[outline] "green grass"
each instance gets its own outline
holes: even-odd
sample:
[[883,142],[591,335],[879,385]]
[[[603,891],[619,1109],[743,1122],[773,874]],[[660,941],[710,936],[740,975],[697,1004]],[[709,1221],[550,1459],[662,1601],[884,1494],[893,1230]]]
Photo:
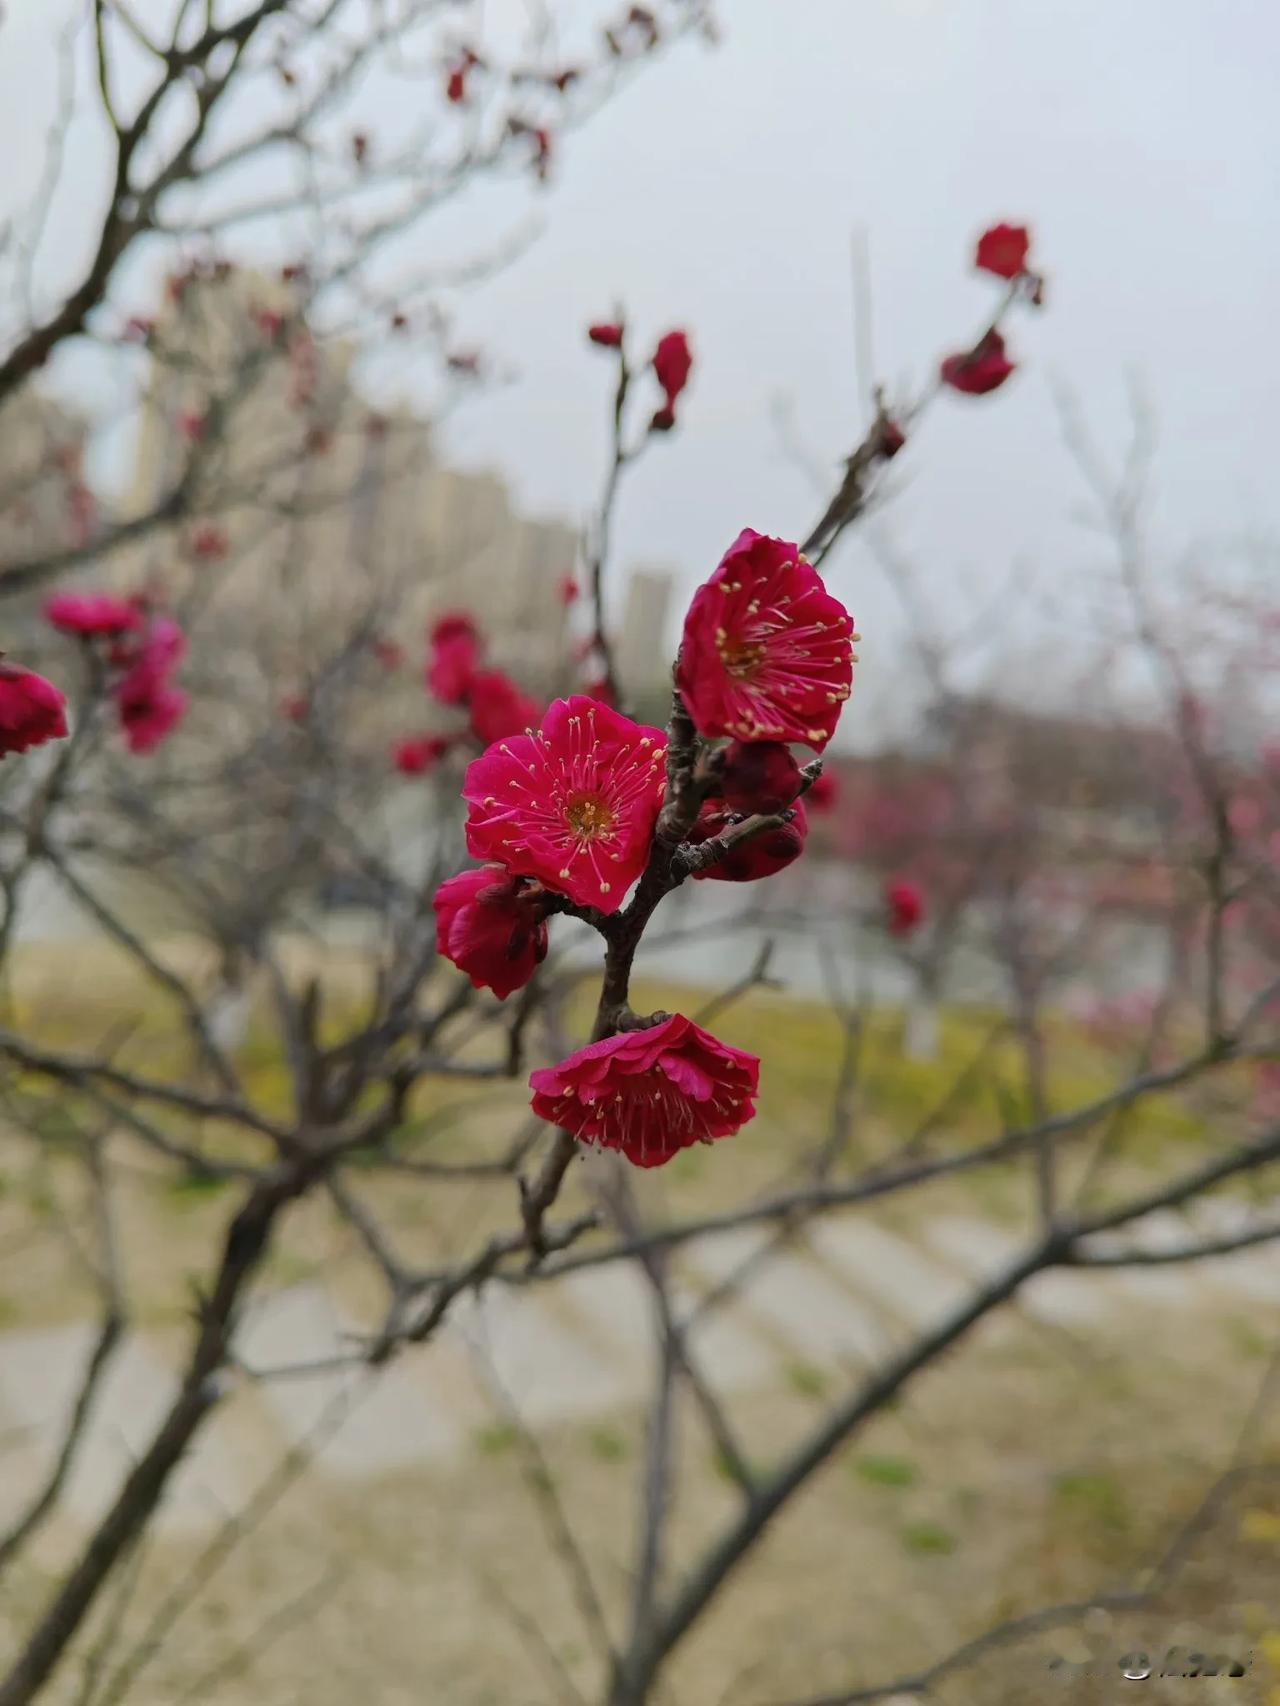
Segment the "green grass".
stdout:
[[618,1429],[606,1424],[601,1424],[589,1428],[587,1435],[588,1449],[597,1460],[609,1463],[624,1461],[631,1455],[627,1440]]
[[879,1486],[902,1489],[913,1486],[917,1478],[916,1466],[906,1458],[888,1455],[866,1455],[855,1460],[853,1467],[855,1474],[864,1481]]
[[[857,1162],[882,1160],[926,1125],[933,1154],[985,1143],[1028,1118],[1019,1045],[1011,1036],[990,1040],[1000,1017],[994,1010],[950,1008],[941,1015],[936,1059],[918,1060],[903,1052],[901,1011],[882,1007],[867,1017],[856,1090]],[[726,1041],[762,1057],[759,1115],[734,1141],[735,1175],[744,1191],[762,1187],[825,1139],[844,1040],[840,1021],[824,1004],[771,990],[752,990],[715,1017],[714,1029]],[[15,1024],[38,1044],[89,1053],[109,1044],[116,1064],[154,1079],[193,1083],[196,1062],[180,1016],[161,991],[123,965],[88,976],[61,975],[51,960],[18,1001]],[[509,1082],[467,1084],[455,1078],[423,1077],[389,1146],[397,1153],[448,1162],[494,1153],[528,1108],[524,1075]],[[1124,1061],[1065,1018],[1047,1022],[1051,1106],[1059,1111],[1086,1105],[1123,1081]],[[1171,1144],[1202,1144],[1209,1130],[1194,1093],[1149,1096],[1132,1108],[1115,1149],[1115,1160],[1149,1166]],[[267,1115],[288,1120],[294,1112],[292,1080],[266,1003],[261,1004],[235,1061],[251,1100]],[[70,1149],[101,1114],[87,1099],[36,1074],[18,1072],[11,1080],[50,1150]],[[719,1147],[693,1146],[664,1169],[662,1186],[693,1204],[722,1193],[724,1171]],[[323,1034],[335,1038],[364,1011],[355,974],[336,963],[323,1011]],[[700,1011],[708,993],[641,977],[631,992],[636,1010]],[[1023,1193],[1006,1190],[1017,1167],[984,1169],[970,1184],[996,1219],[1021,1210]],[[261,1162],[262,1142],[212,1120],[203,1122],[199,1140],[214,1155]],[[597,994],[594,978],[581,979],[565,1005],[566,1033],[575,1042],[587,1035]],[[157,1104],[146,1111],[156,1125],[190,1140],[191,1122]],[[216,1185],[192,1180],[171,1193],[175,1208],[216,1192]],[[792,1381],[800,1396],[820,1396],[807,1372],[798,1371]],[[491,1057],[495,1038],[468,1044],[468,1056]],[[1215,1077],[1215,1092],[1226,1090],[1233,1067]]]
[[1127,1531],[1131,1514],[1128,1501],[1118,1481],[1106,1471],[1065,1471],[1055,1476],[1053,1484],[1054,1500],[1060,1512],[1075,1513],[1094,1528],[1101,1528],[1113,1534]]
[[493,1457],[504,1455],[512,1451],[519,1441],[519,1433],[517,1428],[509,1422],[500,1421],[483,1426],[476,1430],[473,1436],[473,1444],[478,1453],[484,1456]]
[[[723,1451],[718,1448],[709,1453],[708,1461],[713,1472],[720,1479],[736,1487],[740,1484],[729,1459]],[[763,1463],[746,1462],[744,1466],[749,1477],[756,1481],[765,1479],[768,1467]]]
[[1227,1324],[1228,1339],[1241,1356],[1254,1360],[1265,1359],[1273,1353],[1274,1347],[1272,1340],[1248,1321],[1240,1318],[1233,1318]]
[[166,1177],[163,1188],[168,1199],[178,1206],[189,1206],[217,1196],[229,1188],[235,1181],[225,1176],[211,1175],[182,1174],[174,1177]]
[[806,1398],[823,1399],[830,1389],[831,1377],[827,1372],[808,1363],[798,1362],[787,1366],[785,1374],[788,1383],[798,1395]]
[[[1031,1120],[1020,1044],[1012,1035],[989,1041],[1002,1015],[980,1007],[951,1008],[942,1013],[935,1059],[915,1059],[902,1051],[902,1010],[883,1006],[873,1011],[866,1024],[859,1087],[862,1117],[903,1137],[937,1118],[933,1141],[938,1148],[966,1146]],[[762,1056],[761,1111],[773,1111],[777,1124],[803,1130],[817,1110],[828,1110],[844,1039],[838,1017],[821,1002],[755,989],[717,1017],[714,1029],[724,1040]],[[1050,1105],[1059,1110],[1082,1106],[1110,1092],[1126,1073],[1125,1063],[1068,1018],[1053,1018],[1046,1023]],[[1124,1153],[1137,1158],[1167,1144],[1203,1142],[1209,1131],[1204,1117],[1185,1099],[1172,1093],[1145,1098],[1132,1109],[1120,1144]],[[638,978],[633,989],[633,1004],[640,1012],[661,1009],[694,1013],[706,996],[688,989]],[[586,1021],[594,994],[589,986],[578,991],[575,1020]]]
[[922,1521],[906,1525],[901,1531],[900,1536],[904,1548],[910,1552],[923,1555],[947,1555],[955,1551],[958,1541],[951,1532],[937,1523]]

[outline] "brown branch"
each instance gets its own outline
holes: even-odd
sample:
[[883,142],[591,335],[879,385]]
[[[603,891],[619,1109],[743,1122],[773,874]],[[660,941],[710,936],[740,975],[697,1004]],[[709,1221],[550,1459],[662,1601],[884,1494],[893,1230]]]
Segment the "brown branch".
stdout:
[[710,1547],[656,1620],[650,1639],[626,1652],[613,1681],[608,1706],[643,1706],[662,1663],[692,1627],[728,1577],[758,1541],[783,1506],[861,1423],[884,1407],[914,1375],[963,1338],[975,1324],[1013,1296],[1027,1280],[1060,1258],[1061,1245],[1046,1239],[1008,1266],[913,1344],[888,1361],[884,1367],[832,1411],[767,1480],[759,1483],[749,1504]]
[[[218,49],[230,43],[239,55],[265,19],[287,8],[290,0],[259,0],[259,4],[229,25],[206,30],[188,49],[168,52],[164,73],[128,124],[121,126],[104,86],[103,105],[115,139],[116,154],[114,179],[94,254],[82,280],[53,315],[27,333],[0,362],[0,402],[6,398],[32,373],[43,366],[59,342],[82,331],[91,311],[101,303],[116,267],[135,239],[149,227],[159,194],[190,173],[194,153],[216,104],[229,84],[230,71],[206,83],[199,92],[196,123],[148,186],[136,192],[130,188],[131,167],[138,150],[149,137],[153,121],[168,92],[180,84],[189,70],[204,65]],[[105,78],[105,59],[99,50],[99,72]],[[101,3],[97,3],[96,22],[101,27]]]
[[243,1290],[260,1265],[279,1214],[311,1181],[317,1164],[300,1162],[278,1170],[255,1185],[230,1223],[213,1289],[203,1307],[193,1346],[177,1397],[70,1572],[56,1588],[17,1659],[0,1684],[0,1706],[29,1706],[53,1673],[115,1567],[149,1523],[172,1474],[221,1395],[216,1376],[226,1360],[228,1345]]
[[[263,1117],[238,1098],[212,1097],[145,1078],[91,1057],[58,1053],[41,1048],[8,1031],[0,1030],[0,1053],[23,1067],[60,1082],[89,1088],[98,1081],[131,1096],[158,1102],[198,1117],[223,1120],[243,1126],[280,1144],[289,1141],[290,1129]],[[215,1160],[177,1145],[163,1133],[166,1151],[207,1176],[257,1177],[256,1169],[236,1162]]]
[[98,1333],[86,1362],[55,1460],[46,1478],[19,1519],[0,1540],[0,1575],[55,1509],[91,1417],[103,1379],[123,1333],[125,1321],[123,1297],[118,1268],[114,1225],[109,1200],[102,1152],[104,1137],[99,1135],[89,1139],[88,1164],[99,1228],[100,1258],[95,1270],[102,1293],[102,1314]]

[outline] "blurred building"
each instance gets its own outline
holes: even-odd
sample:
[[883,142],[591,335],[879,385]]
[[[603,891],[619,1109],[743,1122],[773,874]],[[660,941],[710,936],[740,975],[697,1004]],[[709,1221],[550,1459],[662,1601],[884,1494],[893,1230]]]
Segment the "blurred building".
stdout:
[[628,578],[622,621],[616,637],[617,669],[635,707],[644,707],[645,719],[665,722],[669,695],[671,659],[667,656],[666,629],[675,571],[667,565],[638,565]]
[[534,691],[549,691],[561,672],[567,649],[561,583],[575,572],[577,531],[562,521],[519,514],[498,474],[448,469],[437,459],[429,423],[405,409],[382,417],[372,410],[352,378],[353,345],[315,339],[305,323],[296,284],[226,269],[173,284],[151,335],[152,367],[144,401],[129,513],[147,514],[181,486],[194,450],[201,470],[190,488],[191,514],[149,534],[144,545],[120,558],[119,576],[130,584],[152,581],[172,600],[198,600],[204,620],[228,620],[272,649],[281,668],[303,675],[344,636],[367,624],[419,656],[425,624],[444,609],[467,609],[480,618],[493,658]]
[[[29,385],[19,389],[0,408],[0,579],[6,570],[17,570],[45,556],[86,543],[101,523],[100,508],[84,477],[83,461],[88,426],[84,418]],[[40,635],[39,610],[49,590],[45,583],[5,596],[4,623],[5,645],[15,650]]]
[[1111,863],[1139,868],[1146,856],[1158,850],[1169,827],[1181,819],[1194,795],[1177,726],[1044,711],[983,695],[952,696],[929,711],[914,740],[864,755],[827,753],[825,767],[836,784],[832,810],[812,815],[811,853],[884,866],[949,851],[994,871],[1038,849],[1036,856],[1087,865]]

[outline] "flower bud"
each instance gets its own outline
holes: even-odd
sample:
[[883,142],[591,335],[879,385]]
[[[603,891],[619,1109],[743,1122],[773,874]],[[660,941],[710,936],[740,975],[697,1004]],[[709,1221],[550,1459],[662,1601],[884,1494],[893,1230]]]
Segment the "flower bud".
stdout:
[[783,810],[795,800],[801,788],[801,776],[799,767],[787,746],[779,741],[746,742],[734,740],[723,751],[719,768],[720,789],[729,810],[745,815],[777,813]]
[[[754,881],[774,874],[793,862],[803,851],[808,828],[802,800],[796,800],[790,822],[753,836],[737,845],[715,862],[692,873],[695,880],[709,879],[736,882]],[[717,802],[707,801],[687,839],[697,845],[720,835],[733,826],[736,820],[732,814],[717,809]]]
[[886,459],[893,459],[906,444],[906,435],[901,426],[891,418],[885,417],[881,424],[879,444],[880,454]]
[[910,934],[923,922],[926,910],[924,896],[918,884],[909,879],[899,878],[888,882],[885,887],[884,896],[887,928],[890,934],[901,937]]

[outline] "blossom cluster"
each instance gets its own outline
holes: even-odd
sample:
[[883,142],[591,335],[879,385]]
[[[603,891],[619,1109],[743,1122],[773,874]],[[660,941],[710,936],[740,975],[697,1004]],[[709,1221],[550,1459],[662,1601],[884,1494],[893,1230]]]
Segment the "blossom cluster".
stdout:
[[[454,611],[441,615],[428,631],[428,648],[423,681],[429,696],[445,708],[466,711],[467,727],[448,734],[432,733],[402,737],[392,744],[392,760],[402,775],[420,775],[430,772],[451,750],[469,739],[485,746],[537,723],[542,707],[505,672],[486,663],[483,638],[473,617],[468,612]],[[397,648],[388,653],[386,640],[374,644],[384,662],[399,661]]]
[[[463,786],[468,851],[484,864],[446,881],[435,895],[438,949],[481,987],[503,997],[526,983],[547,951],[547,917],[576,911],[609,934],[627,926],[627,896],[650,873],[662,889],[686,876],[736,882],[758,880],[783,868],[803,852],[808,825],[802,796],[820,772],[797,763],[792,745],[821,753],[831,739],[851,689],[856,635],[852,618],[794,544],[744,529],[690,603],[674,675],[680,703],[696,731],[693,752],[672,753],[669,735],[583,693],[554,702],[535,727],[498,738],[467,769]],[[709,1142],[737,1131],[754,1115],[760,1063],[677,1014],[645,1020],[626,1014],[611,1034],[531,1076],[534,1111],[586,1144],[615,1149],[640,1166],[659,1165],[693,1142]],[[461,695],[472,664],[469,630],[457,625],[435,636],[433,690]],[[688,768],[679,786],[692,795],[673,847],[659,832],[660,817],[671,803],[679,764]]]
[[[188,694],[174,683],[174,675],[187,650],[186,636],[177,622],[141,593],[126,597],[106,592],[87,591],[54,593],[44,604],[44,617],[57,632],[76,638],[89,653],[107,689],[121,732],[130,751],[140,754],[154,750],[181,721],[188,707]],[[0,662],[0,755],[21,751],[68,735],[64,693],[34,671]]]
[[45,604],[45,617],[57,631],[76,637],[92,651],[107,677],[121,731],[131,752],[142,754],[153,750],[179,725],[188,707],[188,695],[174,683],[174,675],[186,652],[187,640],[179,624],[141,593],[125,598],[110,593],[68,592],[53,595]]
[[[508,674],[489,665],[479,628],[465,610],[442,613],[429,630],[424,685],[437,704],[466,714],[464,731],[403,737],[393,746],[393,762],[405,775],[427,773],[461,740],[483,745],[463,779],[468,851],[480,864],[446,881],[434,895],[438,952],[502,1000],[527,984],[548,952],[550,916],[567,913],[593,924],[626,967],[590,1045],[531,1076],[534,1111],[584,1143],[618,1150],[637,1165],[659,1165],[690,1144],[729,1136],[754,1116],[760,1061],[719,1041],[681,1014],[637,1018],[625,1001],[630,955],[657,900],[685,879],[751,882],[777,873],[804,854],[810,808],[830,804],[833,784],[820,765],[851,691],[857,634],[850,616],[797,545],[745,528],[689,604],[674,672],[676,702],[670,733],[635,722],[618,708],[606,680],[542,709]],[[188,701],[173,679],[187,646],[180,626],[143,596],[64,592],[49,600],[45,613],[54,627],[81,640],[104,681],[131,751],[150,752],[180,722]],[[1027,228],[1000,223],[978,238],[974,265],[1009,284],[1007,299],[974,347],[940,362],[940,383],[969,396],[993,392],[1015,371],[999,327],[1005,309],[1018,298],[1041,304],[1044,278],[1030,268]],[[0,663],[0,753],[18,751],[67,734],[60,690],[30,671]],[[663,398],[649,417],[648,433],[670,433],[694,366],[687,334],[675,328],[659,338],[646,365]],[[922,923],[927,905],[918,883],[900,876],[885,883],[882,920],[890,936],[907,937]],[[617,356],[617,422],[632,378],[621,314],[587,328],[591,342]],[[486,64],[464,47],[445,69],[448,100],[462,106]],[[295,403],[310,402],[316,371],[313,347],[305,336],[291,343]],[[885,461],[904,448],[907,433],[880,403],[868,446]],[[216,560],[228,550],[223,530],[208,521],[193,528],[187,547],[196,559]],[[372,650],[389,669],[404,661],[394,641],[375,639]],[[283,705],[289,717],[308,716],[307,696],[294,694]],[[646,32],[652,15],[637,6],[625,26]],[[178,423],[188,439],[204,436],[203,417]],[[578,597],[577,581],[567,577],[559,590],[567,606]],[[605,649],[598,608],[588,648]],[[543,168],[549,147],[544,131],[534,131]],[[365,161],[370,141],[353,138],[357,161]],[[614,471],[631,457],[618,438]],[[263,333],[276,340],[283,326],[273,317]],[[795,746],[819,755],[802,768]]]

